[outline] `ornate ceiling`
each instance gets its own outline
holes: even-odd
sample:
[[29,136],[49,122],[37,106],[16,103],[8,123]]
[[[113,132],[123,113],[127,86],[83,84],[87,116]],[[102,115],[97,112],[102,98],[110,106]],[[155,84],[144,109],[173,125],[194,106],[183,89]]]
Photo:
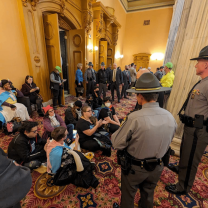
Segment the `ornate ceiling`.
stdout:
[[158,8],[170,6],[173,6],[175,2],[175,0],[120,0],[127,12],[129,12],[141,10],[153,9]]

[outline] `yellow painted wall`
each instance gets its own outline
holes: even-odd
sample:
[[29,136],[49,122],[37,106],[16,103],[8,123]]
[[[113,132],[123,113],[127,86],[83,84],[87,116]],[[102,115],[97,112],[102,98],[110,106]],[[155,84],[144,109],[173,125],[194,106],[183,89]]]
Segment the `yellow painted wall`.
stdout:
[[29,70],[27,60],[24,41],[22,28],[19,13],[17,0],[0,0],[0,23],[1,27],[0,36],[0,79],[8,78],[13,82],[15,87],[20,88],[24,81],[25,76],[29,74]]
[[[121,28],[119,29],[119,33],[118,38],[117,45],[115,49],[115,53],[118,53],[123,54],[124,51],[123,50],[125,34],[126,26],[126,20],[127,14],[124,9],[122,5],[121,4],[120,0],[100,0],[104,6],[106,6],[111,7],[115,9],[115,13],[114,14],[117,19],[117,21],[121,24]],[[120,59],[115,59],[115,62],[119,65],[117,66],[121,66],[122,62],[121,64],[122,60]]]
[[[127,64],[133,63],[133,55],[139,53],[147,53],[152,54],[158,52],[165,53],[171,21],[172,17],[173,9],[171,8],[162,8],[160,9],[144,11],[129,13],[127,14],[125,32],[125,36],[123,44],[124,57],[122,60],[122,67]],[[150,61],[150,66],[153,72],[157,70],[155,69],[163,64],[163,60],[161,61]],[[144,20],[150,20],[150,25],[146,26],[143,26]],[[138,68],[141,66],[137,66],[137,70]]]

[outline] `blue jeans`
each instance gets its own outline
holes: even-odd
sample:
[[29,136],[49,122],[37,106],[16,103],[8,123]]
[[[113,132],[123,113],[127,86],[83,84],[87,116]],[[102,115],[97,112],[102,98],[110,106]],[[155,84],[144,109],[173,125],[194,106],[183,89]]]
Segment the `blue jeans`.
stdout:
[[74,125],[72,124],[68,124],[67,126],[68,136],[67,134],[67,139],[68,139],[72,140],[73,136]]

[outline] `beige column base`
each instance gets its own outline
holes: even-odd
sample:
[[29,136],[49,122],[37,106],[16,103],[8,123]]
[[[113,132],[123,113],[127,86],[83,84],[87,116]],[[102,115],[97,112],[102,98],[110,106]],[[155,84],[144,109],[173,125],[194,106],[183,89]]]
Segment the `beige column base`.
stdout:
[[181,143],[181,139],[174,137],[172,141],[170,147],[171,145],[171,147],[175,152],[175,156],[180,156],[180,149]]

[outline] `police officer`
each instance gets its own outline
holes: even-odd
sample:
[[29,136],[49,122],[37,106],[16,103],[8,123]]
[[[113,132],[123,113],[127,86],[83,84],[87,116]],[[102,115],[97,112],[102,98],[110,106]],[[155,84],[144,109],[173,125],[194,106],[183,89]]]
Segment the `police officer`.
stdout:
[[[208,45],[199,52],[199,57],[190,60],[197,60],[198,62],[195,67],[196,69],[196,75],[200,76],[203,79],[197,83],[190,91],[186,100],[182,108],[179,113],[180,119],[185,125],[184,130],[180,151],[180,159],[178,169],[179,173],[178,180],[179,180],[177,184],[173,184],[166,186],[166,190],[172,193],[180,195],[185,194],[189,192],[193,184],[199,163],[207,145],[208,145],[208,82]],[[171,170],[174,167],[170,165]],[[180,113],[184,110],[184,114]]]
[[[160,84],[157,78],[151,73],[143,73],[136,83],[135,89],[129,89],[128,92],[136,93],[138,104],[142,105],[142,109],[131,113],[122,125],[112,136],[112,143],[114,148],[118,150],[125,150],[125,156],[120,157],[119,156],[122,170],[121,179],[121,190],[122,194],[121,199],[121,208],[134,208],[134,197],[139,186],[141,197],[139,204],[139,208],[153,208],[153,202],[154,190],[162,172],[164,166],[162,160],[163,157],[166,153],[173,138],[177,125],[175,120],[171,113],[164,109],[160,108],[158,103],[156,102],[159,92],[170,90],[169,88],[160,87]],[[115,202],[114,207],[119,207]]]

